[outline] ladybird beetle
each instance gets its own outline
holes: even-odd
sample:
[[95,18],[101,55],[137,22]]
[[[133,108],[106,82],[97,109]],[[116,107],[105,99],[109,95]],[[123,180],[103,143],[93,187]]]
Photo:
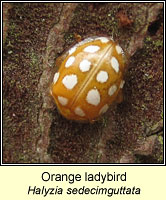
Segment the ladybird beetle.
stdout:
[[53,97],[60,112],[65,118],[73,120],[84,121],[89,121],[91,122],[95,120],[102,114],[106,112],[110,104],[120,101],[122,93],[121,93],[124,83],[123,79],[125,68],[125,58],[124,53],[122,49],[112,38],[106,37],[98,37],[96,36],[87,38],[70,48],[65,54],[61,56],[61,62],[57,61],[59,69],[54,75],[53,82],[52,81],[50,92]]

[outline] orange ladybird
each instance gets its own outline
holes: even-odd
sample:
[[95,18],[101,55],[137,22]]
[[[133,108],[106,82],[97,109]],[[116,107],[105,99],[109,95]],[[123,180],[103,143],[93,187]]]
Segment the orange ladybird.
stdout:
[[65,118],[73,120],[84,121],[93,121],[97,119],[100,115],[106,112],[111,104],[119,101],[124,83],[123,77],[125,69],[125,58],[124,53],[122,49],[118,44],[114,42],[112,38],[106,37],[92,37],[85,39],[72,47],[60,58],[65,57],[59,65],[59,70],[55,73],[51,87],[50,93],[53,97],[60,112]]

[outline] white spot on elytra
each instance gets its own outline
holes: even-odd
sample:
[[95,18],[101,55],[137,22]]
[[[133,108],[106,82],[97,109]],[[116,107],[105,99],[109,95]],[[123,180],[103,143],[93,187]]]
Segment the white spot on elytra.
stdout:
[[118,54],[123,54],[123,52],[122,48],[118,45],[116,45],[116,50]]
[[82,72],[84,72],[89,71],[91,63],[91,62],[86,59],[83,59],[80,63],[79,67]]
[[53,80],[54,85],[57,81],[59,77],[59,72],[55,73]]
[[96,79],[97,79],[98,82],[103,83],[107,81],[108,79],[108,73],[105,71],[100,71],[97,75]]
[[73,74],[69,75],[67,75],[63,78],[62,82],[67,89],[73,89],[75,85],[76,85],[78,81],[77,80],[77,76]]
[[108,94],[111,96],[116,92],[117,88],[117,86],[115,84],[111,86],[108,91]]
[[114,57],[112,57],[111,60],[111,64],[114,70],[118,73],[119,71],[119,64],[118,60]]
[[69,55],[70,55],[76,51],[76,46],[72,47],[69,51]]
[[93,53],[97,52],[100,48],[99,46],[94,45],[90,45],[86,47],[85,47],[83,51],[89,53]]
[[110,40],[108,38],[104,37],[98,37],[100,38],[96,38],[99,39],[102,43],[106,43]]
[[88,38],[87,38],[81,41],[77,44],[76,45],[77,47],[90,42],[94,40],[94,38],[90,37]]
[[98,90],[96,89],[91,89],[88,93],[86,99],[86,101],[90,104],[97,106],[100,102],[100,94]]
[[103,114],[107,111],[109,107],[108,104],[106,104],[100,109],[99,114],[99,115]]
[[75,58],[76,57],[72,56],[70,57],[69,57],[65,64],[66,69],[67,68],[71,66],[75,60]]
[[68,99],[64,97],[60,96],[58,96],[58,100],[60,104],[64,106],[67,105],[68,101]]
[[76,107],[74,111],[76,115],[81,116],[81,117],[85,116],[85,115],[84,111],[79,107]]
[[[76,44],[74,47],[76,47],[76,48],[80,46],[88,43],[93,41],[98,40],[101,38],[105,38],[105,39],[101,39],[103,40],[101,41],[106,42],[106,40],[107,39],[109,40],[112,40],[113,42],[113,38],[111,37],[108,38],[106,37],[100,37],[92,36],[94,37],[90,37],[83,40]],[[70,53],[69,55],[71,55]],[[69,51],[70,51],[70,50],[69,49]]]
[[120,88],[122,89],[125,83],[125,81],[123,79],[120,84]]

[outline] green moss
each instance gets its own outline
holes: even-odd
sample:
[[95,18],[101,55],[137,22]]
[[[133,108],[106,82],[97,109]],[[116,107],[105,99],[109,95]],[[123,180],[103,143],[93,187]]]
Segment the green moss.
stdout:
[[44,52],[48,34],[53,25],[58,20],[58,16],[55,20],[55,15],[57,14],[56,5],[58,4],[47,5],[43,3],[13,3],[12,9],[10,9],[9,18],[9,25],[8,34],[4,46],[4,62],[3,69],[4,75],[3,94],[3,103],[4,111],[3,116],[4,120],[3,123],[5,136],[4,139],[4,151],[7,156],[6,162],[30,162],[35,162],[35,153],[33,149],[37,138],[40,133],[40,128],[37,121],[39,109],[41,105],[41,97],[38,91],[39,80],[42,72],[42,56]]
[[36,66],[39,62],[39,61],[38,57],[36,53],[32,51],[30,54],[31,63],[29,64],[32,66]]
[[73,33],[67,32],[64,37],[65,42],[68,44],[72,44],[75,38],[74,39],[74,34]]
[[158,162],[160,163],[161,162],[162,164],[163,160],[163,147],[162,149],[163,145],[163,136],[158,136],[158,140],[161,146],[161,151],[158,157]]
[[102,34],[107,35],[114,36],[114,38],[118,37],[120,33],[119,31],[118,20],[116,16],[117,11],[120,5],[110,4],[112,3],[107,4],[107,6],[99,6],[100,8],[98,12],[98,10],[94,8],[95,9],[91,12],[89,9],[89,4],[81,3],[83,4],[79,4],[74,13],[74,16],[70,26],[69,30],[65,35],[65,40],[67,45],[71,44],[75,38],[74,39],[74,34],[78,34],[84,37],[87,35],[88,36],[93,36],[97,34],[102,35]]
[[159,49],[162,48],[163,48],[163,38],[162,37],[160,38],[156,38],[154,41],[154,38],[150,36],[149,36],[145,37],[145,38],[144,42],[146,50],[147,51],[149,52],[150,51],[154,52]]
[[107,127],[108,123],[108,118],[105,116],[103,116],[102,119],[102,126],[103,128]]
[[163,136],[158,136],[158,140],[163,147]]

